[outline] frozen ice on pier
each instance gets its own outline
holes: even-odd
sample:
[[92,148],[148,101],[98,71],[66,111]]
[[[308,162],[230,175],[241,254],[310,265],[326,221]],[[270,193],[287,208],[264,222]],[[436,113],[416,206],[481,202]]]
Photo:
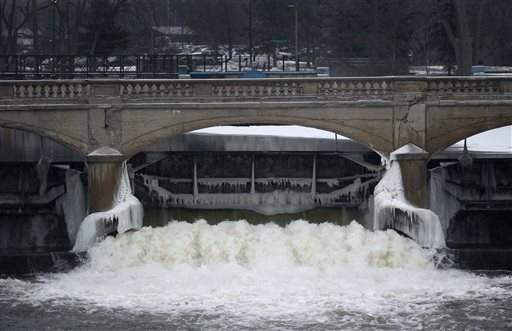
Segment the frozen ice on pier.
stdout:
[[79,252],[86,251],[98,241],[102,239],[111,233],[123,233],[128,231],[142,228],[143,222],[143,207],[139,200],[132,194],[132,190],[130,184],[126,162],[124,162],[122,168],[120,184],[116,195],[114,198],[114,207],[108,211],[93,213],[87,216],[83,221],[79,229],[76,242],[72,251]]
[[451,179],[448,170],[451,164],[443,164],[438,167],[431,170],[430,173],[430,207],[439,217],[444,233],[447,233],[450,221],[454,217],[458,211],[462,209],[461,201],[463,198],[463,188],[452,185],[447,186],[447,182]]
[[58,206],[63,212],[65,218],[68,236],[72,245],[74,244],[77,238],[79,228],[86,215],[85,196],[86,195],[84,186],[80,178],[80,172],[71,169],[66,170],[65,180],[66,194],[57,201]]
[[390,164],[385,174],[382,179],[375,188],[374,195],[374,230],[379,230],[391,228],[400,232],[415,240],[421,245],[425,247],[440,248],[445,247],[445,239],[443,230],[438,216],[431,210],[417,207],[408,202],[405,196],[400,165],[398,161],[394,160]]

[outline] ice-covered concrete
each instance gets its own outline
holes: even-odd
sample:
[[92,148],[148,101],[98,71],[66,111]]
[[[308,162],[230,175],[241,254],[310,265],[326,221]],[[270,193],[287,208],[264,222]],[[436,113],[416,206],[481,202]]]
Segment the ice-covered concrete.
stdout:
[[92,213],[85,218],[80,226],[75,244],[73,248],[73,252],[79,252],[86,251],[98,241],[102,239],[111,233],[123,233],[132,230],[141,228],[143,224],[143,208],[141,203],[132,193],[127,167],[125,162],[122,167],[120,182],[117,193],[114,200],[114,207],[108,211]]
[[[200,209],[245,209],[268,215],[273,215],[283,213],[296,213],[312,209],[316,207],[334,207],[346,204],[358,205],[363,203],[377,179],[368,180],[363,183],[358,177],[352,183],[340,189],[334,190],[328,193],[318,193],[312,194],[311,187],[311,179],[303,178],[258,178],[256,182],[267,187],[269,192],[243,192],[247,187],[248,179],[231,178],[220,178],[205,186],[212,186],[212,192],[220,185],[230,188],[232,193],[208,193],[194,194],[174,193],[160,186],[157,176],[141,174],[144,185],[156,199],[155,204],[163,208],[182,207]],[[336,187],[339,183],[338,179],[331,179],[326,182]],[[289,189],[277,189],[281,183]]]
[[374,192],[374,230],[380,230],[388,228],[394,229],[408,236],[416,241],[421,245],[427,247],[440,248],[445,247],[445,239],[443,230],[438,216],[429,209],[419,208],[411,204],[405,197],[402,175],[399,160],[391,161],[387,170],[381,181],[377,185]]

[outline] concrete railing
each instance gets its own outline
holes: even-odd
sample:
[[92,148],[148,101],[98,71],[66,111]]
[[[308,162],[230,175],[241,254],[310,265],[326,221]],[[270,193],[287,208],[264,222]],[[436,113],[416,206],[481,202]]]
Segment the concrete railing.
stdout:
[[99,97],[109,97],[127,99],[152,98],[190,99],[221,98],[249,99],[258,98],[287,98],[306,97],[363,99],[368,98],[391,98],[398,93],[424,93],[435,96],[468,95],[476,97],[512,93],[512,77],[366,77],[362,78],[300,78],[254,79],[162,80],[72,80],[0,81],[0,99],[65,99]]

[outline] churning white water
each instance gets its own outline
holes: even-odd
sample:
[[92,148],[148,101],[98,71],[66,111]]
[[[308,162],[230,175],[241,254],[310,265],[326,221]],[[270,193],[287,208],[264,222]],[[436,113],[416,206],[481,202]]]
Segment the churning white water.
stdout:
[[109,237],[89,250],[90,258],[85,265],[67,274],[40,277],[37,283],[0,279],[0,285],[8,287],[24,301],[36,304],[86,307],[87,311],[101,312],[120,309],[135,313],[148,313],[167,316],[200,316],[215,316],[219,326],[269,327],[264,321],[277,321],[271,327],[283,328],[309,325],[324,329],[352,325],[358,328],[375,322],[377,326],[390,325],[404,327],[415,325],[425,316],[445,316],[443,305],[448,305],[455,301],[505,297],[509,294],[492,279],[454,270],[437,270],[432,261],[432,253],[392,231],[371,232],[354,222],[347,226],[338,226],[328,223],[318,224],[296,221],[282,228],[274,224],[252,225],[244,221],[226,222],[209,226],[204,220],[193,223],[173,222],[162,228],[146,227],[137,232],[120,234],[117,238]]

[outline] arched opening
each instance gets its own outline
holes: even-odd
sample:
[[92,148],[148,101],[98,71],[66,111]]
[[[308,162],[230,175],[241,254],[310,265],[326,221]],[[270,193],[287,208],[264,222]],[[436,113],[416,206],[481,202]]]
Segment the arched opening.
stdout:
[[[194,115],[193,119],[188,120],[163,117],[161,122],[151,122],[150,126],[124,134],[120,152],[128,156],[133,156],[145,148],[154,144],[160,140],[168,137],[211,127],[222,126],[302,126],[334,133],[346,137],[366,146],[370,149],[386,156],[393,151],[393,140],[391,131],[377,130],[371,124],[365,125],[352,124],[348,121],[323,119],[318,117],[302,117],[297,113],[294,117],[290,114],[269,114],[262,115],[255,111],[247,114],[247,110],[242,109],[239,114],[231,110],[229,116],[213,112]],[[367,119],[361,121],[367,123]]]
[[45,252],[66,251],[71,248],[80,223],[85,215],[86,193],[84,173],[84,157],[80,150],[71,148],[69,144],[62,143],[61,139],[50,137],[26,130],[0,126],[0,187],[0,252],[28,256],[34,252]]
[[71,151],[77,155],[76,157],[83,157],[88,151],[88,143],[78,138],[69,136],[43,127],[39,127],[23,123],[12,122],[8,122],[0,121],[0,128],[7,130],[16,130],[15,132],[19,131],[41,137],[58,145],[64,148],[54,148],[60,151],[68,150],[68,155]]
[[463,146],[464,140],[468,141],[473,147],[484,151],[501,150],[510,145],[510,136],[509,132],[512,119],[504,115],[493,118],[472,118],[470,121],[458,123],[452,123],[448,130],[431,135],[427,143],[429,151],[434,155],[447,150],[455,151],[458,146]]
[[[512,152],[512,126],[502,126],[497,128],[489,130],[470,136],[466,138],[467,147],[469,151],[492,152],[504,153],[508,153]],[[464,139],[451,146],[452,147],[458,147],[459,149],[463,148],[464,144]]]
[[512,247],[512,225],[508,221],[512,216],[512,190],[512,126],[502,126],[497,128],[478,133],[467,137],[434,156],[429,164],[431,209],[439,215],[445,230],[447,245],[452,248],[461,249],[480,248]]
[[135,189],[135,194],[144,205],[146,224],[162,225],[171,220],[194,220],[202,218],[213,224],[221,221],[245,219],[253,224],[271,221],[281,224],[297,219],[320,222],[327,220],[339,224],[346,224],[355,219],[366,225],[369,221],[368,202],[381,175],[380,156],[369,148],[333,132],[315,128],[291,125],[236,125],[204,128],[181,134],[167,136],[148,146],[128,160],[133,173],[132,185]]

